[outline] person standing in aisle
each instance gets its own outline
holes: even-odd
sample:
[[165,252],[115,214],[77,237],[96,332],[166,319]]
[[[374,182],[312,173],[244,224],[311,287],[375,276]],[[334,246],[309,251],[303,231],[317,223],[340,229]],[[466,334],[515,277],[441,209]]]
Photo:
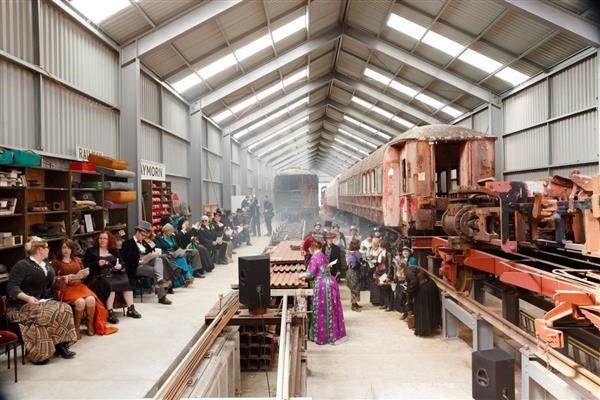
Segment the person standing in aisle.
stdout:
[[348,267],[346,274],[346,281],[351,293],[351,307],[352,311],[360,312],[362,307],[359,303],[360,299],[360,271],[362,263],[362,256],[359,250],[360,242],[357,240],[352,240],[349,245],[346,255],[346,259]]
[[333,231],[329,230],[325,231],[324,235],[326,243],[322,251],[326,256],[329,263],[334,262],[337,262],[330,267],[331,274],[339,283],[341,271],[341,252],[340,247],[333,243],[334,239],[336,238],[336,234]]
[[253,236],[261,236],[260,221],[260,205],[258,200],[254,194],[250,203],[251,218],[252,232]]
[[267,231],[268,236],[272,236],[272,219],[274,215],[273,205],[268,196],[266,194],[264,197],[263,206],[263,210]]

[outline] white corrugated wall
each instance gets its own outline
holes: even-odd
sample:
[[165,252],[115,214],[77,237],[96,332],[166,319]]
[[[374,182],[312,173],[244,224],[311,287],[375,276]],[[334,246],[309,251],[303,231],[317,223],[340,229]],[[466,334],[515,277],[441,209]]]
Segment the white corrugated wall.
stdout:
[[32,1],[16,1],[0,1],[0,49],[30,63],[34,62],[32,11]]
[[203,203],[215,203],[222,205],[223,160],[222,155],[222,134],[221,130],[207,120],[206,127],[206,131],[202,140],[203,150],[203,163],[202,167],[203,175],[203,191],[202,195],[203,199]]
[[163,127],[180,137],[185,139],[189,139],[188,125],[187,121],[189,112],[189,108],[172,94],[166,91],[163,91],[162,101],[163,113],[162,117]]
[[189,147],[188,143],[176,137],[167,134],[163,134],[163,161],[167,166],[167,170],[169,174],[178,175],[184,177],[188,177],[188,155]]
[[160,130],[152,126],[142,122],[141,125],[141,138],[138,149],[141,159],[157,162],[161,162],[161,134],[162,134]]
[[160,125],[161,122],[160,117],[160,86],[145,74],[141,74],[140,91],[141,115],[143,118]]
[[[10,146],[25,148],[35,148],[35,120],[31,114],[35,107],[34,102],[34,89],[35,75],[22,68],[0,60],[0,144]],[[3,3],[0,7],[5,7]]]

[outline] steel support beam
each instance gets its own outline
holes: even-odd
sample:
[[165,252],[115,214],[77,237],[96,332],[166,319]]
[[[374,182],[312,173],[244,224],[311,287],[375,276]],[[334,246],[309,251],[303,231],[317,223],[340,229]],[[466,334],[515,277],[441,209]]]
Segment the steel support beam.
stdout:
[[232,134],[241,129],[249,125],[290,104],[305,97],[314,91],[328,84],[332,80],[331,76],[328,76],[315,81],[307,83],[298,89],[274,101],[268,105],[260,108],[256,111],[253,112],[223,128],[224,134]]
[[192,109],[201,109],[233,93],[259,79],[300,58],[305,56],[339,38],[342,32],[341,28],[336,28],[318,37],[304,43],[292,50],[285,53],[263,65],[237,78],[194,102]]
[[310,147],[316,143],[320,138],[320,133],[316,133],[310,134],[305,137],[287,144],[284,146],[275,150],[263,158],[267,162],[274,163],[281,158],[290,157],[290,155],[295,153],[289,153],[293,150],[301,150],[305,147]]
[[221,207],[227,210],[231,210],[232,183],[231,174],[232,169],[231,164],[231,136],[221,137],[222,157],[222,203]]
[[121,54],[121,64],[124,65],[162,45],[171,41],[188,31],[228,10],[241,2],[241,0],[212,0],[199,6],[192,10],[187,11],[177,18],[149,32],[123,48]]
[[[585,41],[592,46],[596,47],[600,47],[600,27],[590,21],[565,10],[552,5],[550,3],[537,0],[500,0],[500,2],[526,16],[567,33],[572,34]],[[594,1],[589,4],[593,5]]]
[[[202,202],[203,162],[204,152],[202,149],[202,141],[205,136],[207,126],[207,122],[203,117],[201,113],[197,113],[190,116],[190,137],[191,141],[190,146],[190,193],[189,200],[192,212],[192,220],[196,221],[200,220],[202,212]],[[245,178],[241,181],[245,185]],[[243,167],[241,171],[246,171]],[[245,157],[242,157],[245,161]]]
[[[335,120],[330,118],[326,118],[323,120],[324,124],[324,128],[332,133],[338,134],[343,138],[348,138],[348,136],[339,133],[338,127],[350,133],[358,138],[362,139],[369,142],[378,147],[386,143],[383,139],[378,137],[376,138],[365,134],[357,130],[353,127],[349,125]],[[357,141],[354,142],[358,144],[356,145],[365,146],[364,143]],[[372,152],[374,149],[370,147],[364,147]]]
[[302,150],[292,157],[279,157],[273,161],[272,165],[276,168],[280,168],[284,167],[290,163],[297,162],[308,154],[312,154],[314,152],[318,151],[318,145],[313,145]]
[[336,72],[335,79],[345,84],[350,86],[356,90],[394,107],[394,108],[411,115],[428,124],[441,124],[443,122],[411,106],[389,96],[383,93],[379,90],[375,89],[370,86],[340,74]]
[[349,28],[345,30],[345,34],[369,47],[371,50],[375,50],[387,55],[445,82],[463,91],[481,99],[487,102],[497,103],[498,99],[492,92],[447,71],[406,51],[354,28]]
[[[306,129],[306,126],[299,127],[295,127],[292,131],[286,130],[280,133],[276,136],[254,147],[250,150],[256,153],[261,153],[267,148],[274,147],[282,141],[286,140],[290,137],[294,135],[299,134],[302,130]],[[320,121],[313,122],[307,122],[308,128],[309,130],[307,134],[309,135],[314,132],[321,128],[322,125]]]
[[328,106],[333,108],[344,114],[346,114],[357,120],[366,124],[373,128],[374,128],[393,137],[401,135],[405,131],[401,131],[394,127],[385,124],[376,119],[375,119],[352,107],[351,106],[342,104],[334,100],[330,99],[328,101]]

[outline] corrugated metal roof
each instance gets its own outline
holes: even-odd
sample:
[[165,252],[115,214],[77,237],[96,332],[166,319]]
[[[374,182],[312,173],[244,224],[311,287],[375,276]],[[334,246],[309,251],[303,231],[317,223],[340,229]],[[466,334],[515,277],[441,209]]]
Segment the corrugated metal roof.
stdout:
[[141,34],[152,29],[151,25],[135,7],[130,6],[100,24],[99,27],[120,44],[124,44],[128,41]]
[[159,25],[171,18],[187,10],[189,10],[202,3],[202,0],[174,0],[170,1],[160,0],[138,0],[138,3],[146,13],[153,20],[155,24]]
[[547,35],[553,31],[553,29],[515,12],[510,11],[503,17],[491,28],[487,32],[483,38],[491,43],[504,48],[515,54],[519,54],[540,41]]

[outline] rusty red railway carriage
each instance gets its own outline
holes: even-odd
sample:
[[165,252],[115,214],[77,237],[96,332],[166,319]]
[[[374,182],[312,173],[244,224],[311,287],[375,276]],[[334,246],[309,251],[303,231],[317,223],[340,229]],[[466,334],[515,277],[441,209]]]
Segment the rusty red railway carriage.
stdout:
[[338,177],[326,190],[327,204],[379,224],[398,230],[405,236],[417,231],[434,233],[442,214],[447,208],[449,194],[461,187],[474,187],[479,181],[494,177],[494,137],[464,127],[447,125],[431,125],[411,129],[377,150]]

